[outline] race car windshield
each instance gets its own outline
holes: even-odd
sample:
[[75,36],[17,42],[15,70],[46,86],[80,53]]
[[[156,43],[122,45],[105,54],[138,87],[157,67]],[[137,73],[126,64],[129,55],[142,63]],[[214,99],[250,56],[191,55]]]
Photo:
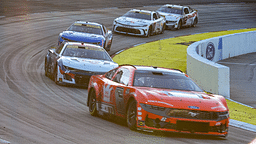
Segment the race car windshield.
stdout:
[[103,34],[100,26],[86,24],[82,24],[76,23],[74,24],[67,29],[69,31],[73,31],[87,33],[101,35]]
[[126,17],[137,18],[138,19],[151,20],[151,16],[150,13],[143,12],[131,11],[132,12],[127,12],[127,13],[123,15]]
[[199,87],[189,78],[185,76],[180,74],[176,74],[165,72],[155,72],[149,71],[137,70],[135,73],[134,82],[133,86],[146,87],[158,88],[169,89],[181,90],[192,91],[197,91],[202,92],[203,90]]
[[108,54],[107,53],[107,52],[102,49],[95,48],[83,47],[73,47],[70,46],[66,47],[62,55],[65,56],[81,58],[85,58],[101,60],[112,61],[112,60]]
[[178,8],[170,7],[162,7],[160,8],[156,11],[162,12],[176,14],[180,14],[181,15],[182,14],[182,10]]

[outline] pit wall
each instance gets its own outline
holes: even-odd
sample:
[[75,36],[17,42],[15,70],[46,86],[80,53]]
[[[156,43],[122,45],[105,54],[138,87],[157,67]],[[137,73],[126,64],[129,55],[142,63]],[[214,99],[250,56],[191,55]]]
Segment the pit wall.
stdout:
[[240,55],[249,53],[256,52],[256,31],[250,31],[252,32],[247,32],[228,35],[217,37],[196,42],[190,45],[187,50],[187,74],[202,88],[206,91],[211,93],[218,94],[230,98],[230,71],[229,67],[218,64],[217,62],[224,59]]

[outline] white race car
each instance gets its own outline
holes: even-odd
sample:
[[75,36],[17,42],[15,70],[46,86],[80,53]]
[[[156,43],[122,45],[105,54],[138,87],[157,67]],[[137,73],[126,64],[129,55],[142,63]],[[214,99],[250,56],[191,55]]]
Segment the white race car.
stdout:
[[191,27],[195,27],[198,22],[198,11],[188,6],[184,6],[167,4],[158,9],[157,12],[160,12],[158,13],[166,18],[166,28],[169,29],[174,29],[178,30],[182,27],[188,26]]
[[104,48],[96,45],[86,43],[70,42],[65,42],[65,41],[59,45],[56,49],[49,49],[47,54],[45,57],[45,75],[54,79],[56,84],[74,84],[78,86],[87,86],[90,78],[92,75],[96,75],[103,74],[114,68],[118,67],[118,64],[114,62]]
[[163,33],[165,29],[165,25],[166,21],[164,17],[161,16],[158,12],[145,10],[132,9],[122,16],[115,19],[113,23],[113,31],[116,32],[126,34],[141,36],[149,37],[151,35],[162,33]]

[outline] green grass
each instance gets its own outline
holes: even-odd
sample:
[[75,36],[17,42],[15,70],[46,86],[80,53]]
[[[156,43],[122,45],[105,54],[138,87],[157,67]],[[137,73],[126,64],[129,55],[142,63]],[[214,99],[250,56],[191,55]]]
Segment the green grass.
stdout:
[[233,119],[244,122],[249,123],[255,125],[256,125],[256,109],[253,109],[237,103],[233,102],[229,100],[226,100],[228,105],[230,114],[230,118]]
[[186,52],[188,45],[196,41],[198,41],[214,37],[230,34],[243,32],[256,30],[256,28],[252,29],[231,30],[229,31],[214,32],[199,34],[184,36],[177,37],[163,40],[156,41],[137,46],[126,50],[115,56],[114,56],[113,60],[119,64],[127,64],[140,65],[155,66],[162,67],[179,69],[185,72],[186,70]]
[[[183,70],[181,71],[186,72],[187,58],[186,59],[187,54],[186,50],[189,45],[194,42],[214,37],[231,34],[250,31],[256,31],[256,27],[251,29],[231,30],[227,31],[213,32],[199,34],[184,36],[175,37],[173,38],[156,41],[140,45],[126,50],[113,57],[113,60],[119,64],[119,65],[124,64],[141,65],[162,67],[178,69]],[[228,106],[230,110],[230,118],[236,120],[245,122],[256,125],[256,109],[252,109],[234,102],[227,100]]]

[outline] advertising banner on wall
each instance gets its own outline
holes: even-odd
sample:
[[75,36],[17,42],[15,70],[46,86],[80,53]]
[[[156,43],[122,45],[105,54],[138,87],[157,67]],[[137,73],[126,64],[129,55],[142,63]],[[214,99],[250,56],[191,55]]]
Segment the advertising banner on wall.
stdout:
[[222,38],[218,38],[220,39],[210,39],[207,41],[201,44],[201,53],[199,52],[201,55],[201,56],[210,61],[216,62],[220,60],[222,60]]

